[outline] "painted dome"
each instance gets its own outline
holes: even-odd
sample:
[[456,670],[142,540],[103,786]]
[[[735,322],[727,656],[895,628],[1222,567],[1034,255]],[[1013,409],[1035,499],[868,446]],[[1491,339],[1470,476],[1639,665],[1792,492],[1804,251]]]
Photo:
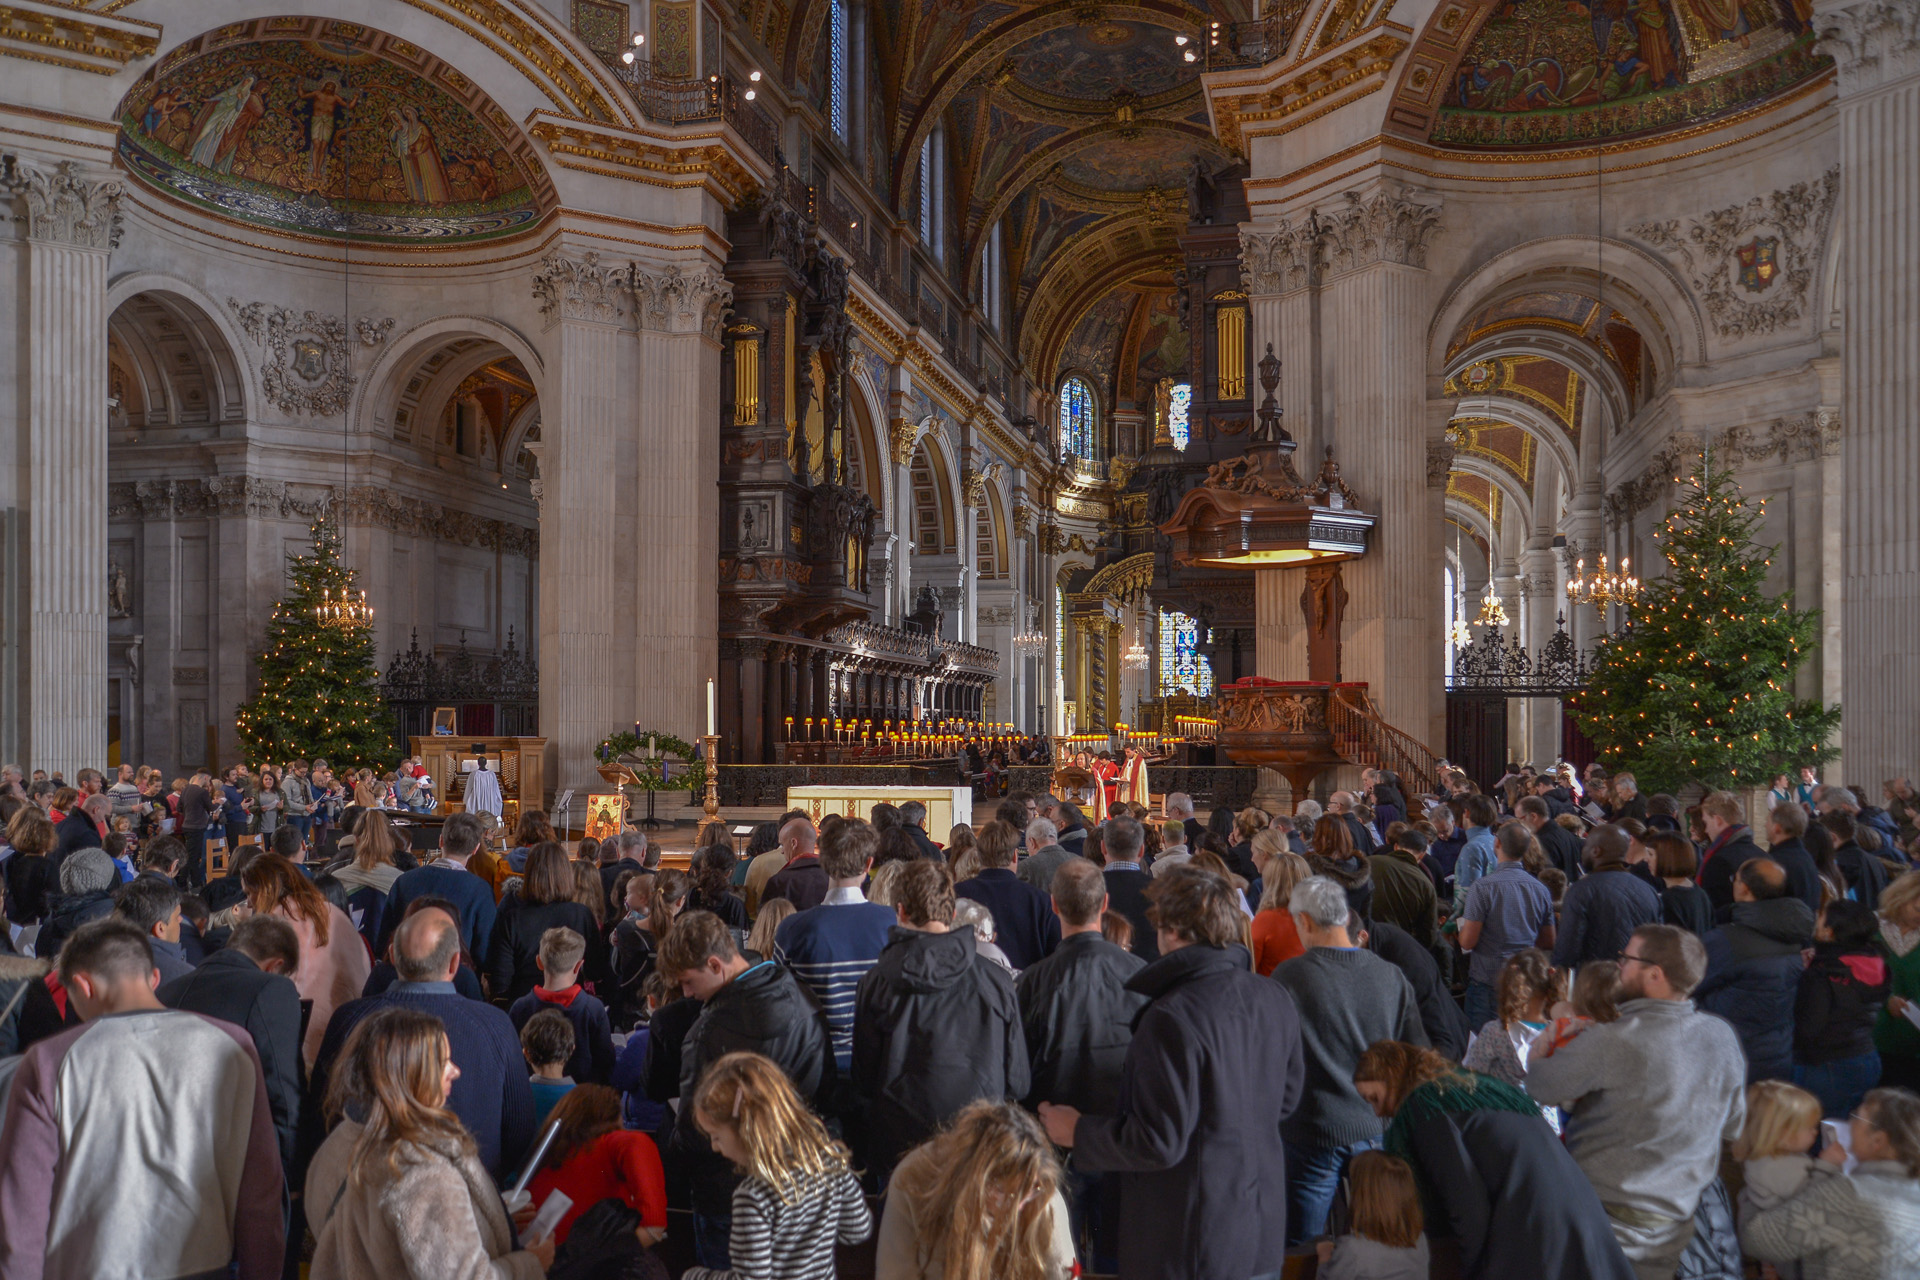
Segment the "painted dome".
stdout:
[[511,234],[532,224],[544,205],[547,183],[530,146],[500,110],[456,70],[400,39],[353,25],[306,18],[266,19],[216,31],[177,49],[129,95],[122,107],[119,155],[130,172],[172,196],[237,219],[293,232],[374,242],[471,241]]
[[1611,142],[1704,124],[1738,114],[1811,82],[1832,65],[1814,50],[1810,0],[1495,0],[1456,68],[1429,138],[1436,143],[1464,149],[1546,148],[1600,140]]

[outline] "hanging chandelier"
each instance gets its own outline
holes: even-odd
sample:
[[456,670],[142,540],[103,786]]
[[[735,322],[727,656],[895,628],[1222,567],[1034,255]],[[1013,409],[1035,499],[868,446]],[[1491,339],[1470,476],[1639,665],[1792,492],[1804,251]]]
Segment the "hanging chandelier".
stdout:
[[1131,670],[1144,671],[1151,666],[1151,655],[1141,642],[1137,628],[1133,642],[1123,653],[1122,660],[1125,667]]
[[1623,557],[1618,572],[1611,572],[1607,555],[1602,552],[1596,571],[1589,575],[1584,569],[1584,559],[1577,560],[1575,573],[1567,584],[1566,593],[1572,604],[1590,604],[1600,608],[1613,604],[1629,608],[1637,598],[1642,584],[1629,573],[1630,561]]
[[1036,657],[1046,648],[1046,636],[1038,629],[1033,613],[1029,610],[1027,621],[1024,629],[1013,637],[1013,645],[1017,654],[1024,658]]
[[1504,628],[1509,625],[1510,619],[1494,590],[1490,579],[1481,598],[1481,610],[1474,621],[1475,626]]
[[1448,632],[1448,642],[1454,649],[1464,649],[1472,644],[1472,635],[1467,623],[1459,616],[1456,604],[1455,613]]
[[346,628],[370,626],[373,620],[373,611],[364,590],[360,591],[356,599],[350,591],[343,588],[338,598],[334,597],[330,589],[323,589],[323,600],[314,606],[315,619],[323,625],[331,625]]

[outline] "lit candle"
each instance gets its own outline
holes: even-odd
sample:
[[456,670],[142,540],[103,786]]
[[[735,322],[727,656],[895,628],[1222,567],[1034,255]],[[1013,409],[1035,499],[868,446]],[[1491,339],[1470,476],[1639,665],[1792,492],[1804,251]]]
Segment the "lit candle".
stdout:
[[707,736],[716,736],[717,711],[715,680],[710,676],[707,681]]

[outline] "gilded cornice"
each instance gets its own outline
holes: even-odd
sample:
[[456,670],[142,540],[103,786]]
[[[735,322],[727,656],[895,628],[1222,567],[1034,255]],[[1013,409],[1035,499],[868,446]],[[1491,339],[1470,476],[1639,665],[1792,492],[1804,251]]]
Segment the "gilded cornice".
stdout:
[[1413,33],[1409,28],[1392,22],[1380,23],[1339,46],[1314,55],[1270,81],[1264,72],[1252,77],[1222,80],[1209,87],[1210,104],[1221,144],[1245,154],[1249,136],[1270,136],[1288,132],[1339,108],[1387,87],[1397,58],[1410,46]]
[[409,4],[465,32],[510,63],[519,64],[536,84],[541,84],[554,104],[570,114],[601,121],[636,122],[641,118],[637,109],[616,86],[610,74],[575,57],[561,34],[534,5],[514,9],[495,0],[403,0]]
[[530,116],[525,126],[527,133],[543,144],[557,165],[674,189],[701,187],[730,207],[760,190],[762,178],[740,157],[748,152],[731,146],[722,130],[714,128],[671,134],[620,128],[589,120],[564,117],[542,111]]
[[105,75],[117,74],[132,60],[151,56],[158,50],[162,29],[157,24],[114,16],[55,0],[9,0],[0,6],[0,55]]
[[[1002,92],[1012,102],[1007,105],[1011,113],[1048,123],[1072,126],[1115,114],[1115,102],[1109,98],[1079,97],[1052,93],[1017,79],[1010,79]],[[1163,115],[1182,117],[1189,112],[1199,95],[1198,76],[1192,81],[1161,93],[1136,99],[1128,103],[1136,116]]]

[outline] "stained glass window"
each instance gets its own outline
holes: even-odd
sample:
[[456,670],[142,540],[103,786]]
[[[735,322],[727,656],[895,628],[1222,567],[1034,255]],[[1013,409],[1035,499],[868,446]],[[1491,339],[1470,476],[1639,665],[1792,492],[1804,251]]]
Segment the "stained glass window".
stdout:
[[1176,611],[1161,611],[1159,618],[1160,696],[1181,693],[1210,697],[1214,690],[1214,678],[1210,663],[1200,652],[1203,631],[1196,619]]
[[1190,436],[1189,414],[1191,403],[1191,385],[1183,382],[1172,385],[1170,394],[1168,412],[1168,424],[1169,432],[1177,448],[1183,450],[1187,447]]
[[832,131],[843,140],[849,137],[848,114],[848,17],[846,0],[833,0],[829,8],[829,51],[830,115]]
[[1061,439],[1063,451],[1076,458],[1091,461],[1095,459],[1095,419],[1094,396],[1091,386],[1082,378],[1074,375],[1063,384],[1061,396]]

